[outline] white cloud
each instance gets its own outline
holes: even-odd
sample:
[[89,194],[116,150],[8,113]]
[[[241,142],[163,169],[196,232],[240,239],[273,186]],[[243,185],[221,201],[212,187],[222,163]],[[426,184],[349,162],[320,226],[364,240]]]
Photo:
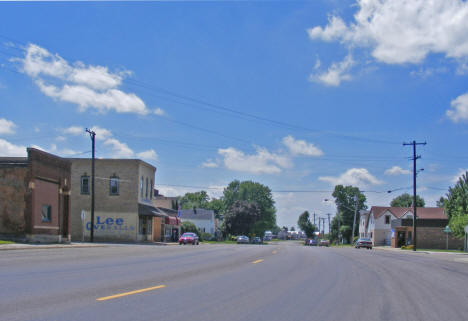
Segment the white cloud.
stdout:
[[464,94],[459,96],[453,100],[451,102],[451,108],[453,108],[446,111],[446,115],[454,122],[464,121],[468,120],[468,92]]
[[85,129],[83,127],[77,126],[71,126],[69,127],[64,129],[61,131],[65,134],[74,135],[74,136],[81,135],[85,133]]
[[44,94],[55,99],[79,105],[79,110],[83,111],[89,108],[94,108],[101,112],[105,112],[113,110],[119,113],[135,113],[144,115],[149,112],[145,104],[139,97],[132,93],[126,93],[118,89],[122,82],[123,78],[130,73],[127,71],[111,73],[106,66],[88,66],[78,61],[71,65],[64,59],[57,54],[52,54],[45,49],[35,44],[29,44],[26,49],[26,53],[24,59],[13,59],[22,63],[22,71],[31,77]]
[[136,155],[137,157],[142,159],[152,161],[156,161],[158,160],[158,156],[156,152],[152,149],[149,150],[141,152]]
[[210,159],[208,159],[208,160],[202,163],[202,167],[205,168],[218,168],[219,166],[217,162],[213,161]]
[[95,132],[96,136],[95,136],[97,140],[105,140],[112,137],[112,133],[110,130],[96,126],[93,126],[90,130]]
[[459,169],[458,173],[452,178],[451,182],[454,184],[456,184],[461,176],[465,174],[468,170],[468,169]]
[[66,141],[66,137],[64,136],[58,136],[57,135],[56,140],[60,142]]
[[14,134],[15,132],[16,124],[13,122],[3,118],[0,118],[0,134]]
[[7,157],[25,157],[27,156],[26,147],[24,146],[15,145],[5,140],[0,138],[0,156]]
[[423,61],[429,53],[441,53],[448,57],[457,59],[468,56],[468,2],[460,0],[413,0],[409,1],[399,0],[383,0],[379,1],[357,0],[358,11],[354,16],[354,21],[348,25],[339,17],[331,15],[328,25],[323,28],[319,26],[309,29],[308,34],[311,39],[320,39],[324,41],[338,41],[350,47],[363,47],[370,48],[372,56],[377,60],[388,64],[418,63]]
[[317,156],[321,156],[323,155],[323,151],[321,150],[312,143],[309,143],[304,140],[296,140],[293,136],[289,135],[283,138],[283,143],[293,155]]
[[162,116],[166,115],[165,111],[162,109],[158,107],[159,108],[154,109],[153,112],[155,115]]
[[371,185],[377,185],[383,183],[371,174],[367,169],[363,168],[353,168],[348,170],[344,173],[337,177],[327,176],[319,177],[319,180],[331,183],[332,185],[336,185],[340,184],[345,185],[351,185],[359,187],[363,187]]
[[325,85],[332,86],[339,86],[342,81],[347,81],[351,80],[351,76],[348,72],[355,63],[351,55],[349,53],[342,61],[337,63],[333,63],[328,69],[327,71],[322,73],[312,74],[309,76],[309,80],[312,81],[321,83]]
[[218,154],[224,157],[224,164],[227,169],[235,171],[246,172],[257,174],[263,173],[268,174],[280,173],[284,168],[288,168],[292,166],[291,161],[288,157],[270,152],[264,148],[257,148],[256,154],[247,155],[243,152],[231,147],[224,149],[218,149]]
[[131,158],[135,155],[132,149],[130,149],[126,143],[123,143],[118,140],[114,138],[110,138],[104,141],[104,145],[108,145],[111,146],[113,153],[113,158]]
[[411,174],[411,171],[409,170],[402,169],[401,167],[397,166],[393,166],[393,167],[386,170],[385,170],[384,174],[387,175],[391,176],[402,175]]

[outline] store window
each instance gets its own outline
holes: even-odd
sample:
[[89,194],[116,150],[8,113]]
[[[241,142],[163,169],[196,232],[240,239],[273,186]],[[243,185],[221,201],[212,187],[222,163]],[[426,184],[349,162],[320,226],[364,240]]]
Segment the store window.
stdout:
[[89,180],[89,176],[85,175],[81,176],[81,194],[88,194],[90,193]]
[[117,176],[114,176],[110,177],[110,195],[119,195],[119,178]]
[[145,199],[148,199],[148,178],[146,178],[146,188],[145,195]]
[[42,208],[42,222],[51,222],[51,206],[49,205],[43,205]]

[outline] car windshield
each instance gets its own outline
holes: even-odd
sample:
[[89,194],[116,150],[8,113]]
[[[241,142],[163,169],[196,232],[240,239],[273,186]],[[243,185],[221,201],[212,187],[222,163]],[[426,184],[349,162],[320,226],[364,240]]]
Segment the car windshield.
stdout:
[[181,236],[184,237],[193,237],[196,235],[192,233],[185,233]]

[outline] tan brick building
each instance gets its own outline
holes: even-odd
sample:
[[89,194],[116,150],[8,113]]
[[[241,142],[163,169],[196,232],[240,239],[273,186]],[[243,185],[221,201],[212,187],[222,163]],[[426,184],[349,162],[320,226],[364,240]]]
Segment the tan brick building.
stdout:
[[[153,237],[153,217],[166,217],[152,205],[154,180],[156,171],[155,167],[141,160],[135,159],[95,159],[95,212],[94,237],[96,241],[125,242],[151,241]],[[85,240],[89,240],[91,227],[91,159],[74,158],[70,160],[72,164],[71,207],[71,233],[73,241],[81,240],[84,234]],[[85,221],[81,220],[81,211],[85,212]]]
[[70,175],[71,163],[67,160],[33,148],[27,148],[27,157],[23,158],[0,157],[0,236],[3,238],[35,242],[61,242],[70,240],[70,222],[69,218],[70,198],[69,200],[71,179]]

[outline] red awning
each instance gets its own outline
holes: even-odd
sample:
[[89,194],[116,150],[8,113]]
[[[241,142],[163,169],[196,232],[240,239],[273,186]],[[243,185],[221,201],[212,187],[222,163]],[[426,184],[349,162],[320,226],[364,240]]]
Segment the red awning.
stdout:
[[172,217],[170,216],[165,218],[165,224],[172,225],[176,225],[176,226],[181,224],[181,220],[179,218],[175,217]]

